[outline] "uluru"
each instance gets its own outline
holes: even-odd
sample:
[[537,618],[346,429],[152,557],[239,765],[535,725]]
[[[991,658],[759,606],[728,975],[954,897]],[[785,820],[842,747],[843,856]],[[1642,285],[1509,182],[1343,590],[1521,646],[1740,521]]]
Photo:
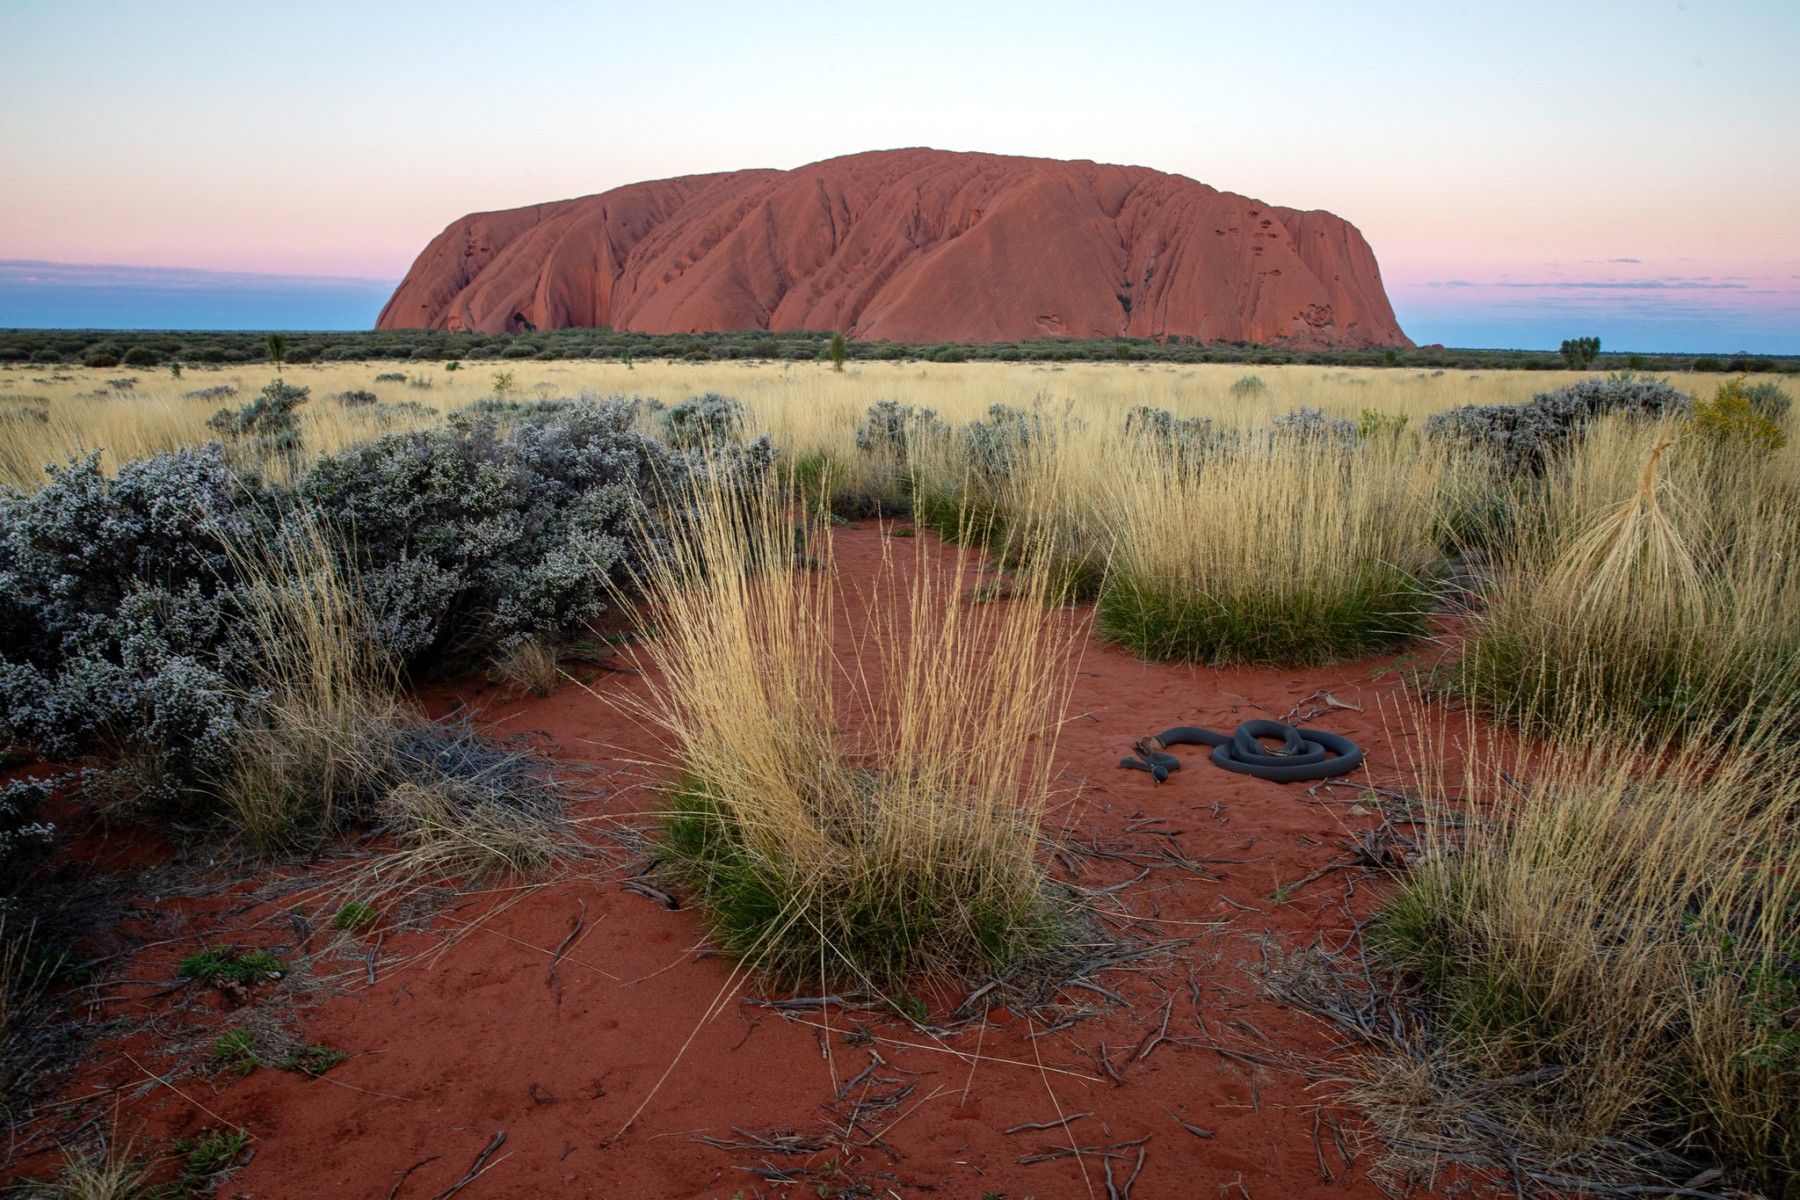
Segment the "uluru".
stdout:
[[905,148],[838,157],[791,170],[752,169],[631,184],[590,196],[464,216],[428,243],[384,308],[376,328],[501,332],[592,326],[644,333],[840,330],[857,339],[899,342],[993,342],[1058,337],[1183,338],[1315,348],[1410,347],[1392,312],[1372,249],[1354,225],[1330,212],[1279,207],[1146,167]]

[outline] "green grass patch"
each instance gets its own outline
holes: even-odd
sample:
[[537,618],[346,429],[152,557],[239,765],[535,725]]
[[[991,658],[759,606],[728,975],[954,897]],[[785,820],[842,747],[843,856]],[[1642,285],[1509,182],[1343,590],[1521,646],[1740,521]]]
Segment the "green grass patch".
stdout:
[[254,1035],[249,1029],[233,1028],[219,1035],[215,1040],[209,1053],[209,1060],[215,1068],[245,1075],[249,1074],[262,1064],[262,1058],[256,1048]]
[[277,957],[262,950],[242,954],[227,948],[210,948],[200,953],[183,959],[179,967],[180,976],[206,982],[222,980],[244,985],[280,976],[285,970],[285,964]]
[[1403,572],[1375,566],[1330,587],[1276,594],[1265,591],[1217,589],[1199,592],[1152,584],[1117,570],[1102,585],[1096,606],[1100,634],[1145,659],[1222,665],[1244,663],[1321,664],[1357,658],[1425,633],[1436,601],[1432,591]]
[[378,916],[377,912],[371,904],[361,901],[352,901],[343,905],[334,916],[332,923],[334,929],[353,932],[363,930],[374,924]]
[[[888,868],[827,874],[815,863],[784,863],[752,846],[750,834],[700,785],[691,781],[672,796],[665,822],[665,856],[672,873],[695,892],[723,946],[781,983],[872,985],[899,993],[907,980],[925,972],[985,978],[1014,974],[1068,941],[1072,915],[1039,872],[1022,872],[1005,879],[982,864],[979,855],[945,847],[895,860]],[[879,780],[864,776],[868,805],[879,804]],[[839,835],[853,842],[859,831],[839,830]]]
[[209,1129],[193,1137],[180,1139],[173,1143],[172,1150],[182,1161],[182,1176],[175,1186],[174,1195],[187,1196],[208,1195],[221,1176],[236,1166],[248,1143],[248,1134],[241,1130],[226,1131]]

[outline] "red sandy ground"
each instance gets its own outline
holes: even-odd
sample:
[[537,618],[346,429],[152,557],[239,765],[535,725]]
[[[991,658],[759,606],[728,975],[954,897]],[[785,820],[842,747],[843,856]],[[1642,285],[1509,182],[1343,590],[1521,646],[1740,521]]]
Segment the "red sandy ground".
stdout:
[[[1116,893],[1146,938],[1192,940],[1171,955],[1093,977],[1130,1001],[1119,1008],[1092,991],[1069,989],[1061,1001],[1106,1010],[1070,1028],[1032,1038],[1043,1022],[1005,1008],[941,1041],[897,1016],[836,1009],[784,1013],[740,1002],[767,993],[757,980],[733,985],[731,962],[710,952],[702,916],[623,890],[622,853],[600,869],[468,895],[433,915],[425,932],[366,933],[346,960],[345,989],[297,1005],[304,1038],[351,1056],[320,1080],[266,1067],[247,1076],[207,1071],[145,1030],[92,1048],[61,1094],[78,1117],[99,1107],[142,1151],[209,1127],[242,1126],[252,1137],[250,1162],[218,1189],[224,1197],[441,1197],[503,1129],[506,1139],[459,1197],[724,1197],[845,1195],[1038,1198],[1106,1197],[1100,1157],[1019,1163],[1033,1154],[1149,1139],[1135,1198],[1379,1196],[1354,1145],[1355,1118],[1286,1062],[1341,1063],[1328,1028],[1266,995],[1258,979],[1263,939],[1295,950],[1322,934],[1336,944],[1373,891],[1367,881],[1349,898],[1351,872],[1329,873],[1280,904],[1272,892],[1346,856],[1345,839],[1378,818],[1354,804],[1354,785],[1327,798],[1214,769],[1195,749],[1165,786],[1115,765],[1135,737],[1179,722],[1226,728],[1256,715],[1281,716],[1321,688],[1364,706],[1312,721],[1359,741],[1370,761],[1351,781],[1393,782],[1408,765],[1407,743],[1389,733],[1402,706],[1390,658],[1322,669],[1213,669],[1147,664],[1089,637],[1059,753],[1064,779],[1080,793],[1050,824],[1151,851],[1173,831],[1188,858],[1219,860],[1217,881],[1167,867]],[[612,672],[539,701],[469,695],[495,733],[544,732],[558,757],[598,768],[586,817],[626,817],[654,810],[667,772],[635,764],[665,755],[660,739],[621,716],[614,703],[642,680]],[[169,904],[140,931],[164,939],[103,968],[97,1014],[153,1019],[181,999],[164,993],[181,957],[219,943],[294,947],[282,902],[254,901],[248,882],[210,902]],[[824,1138],[850,1102],[890,1095],[915,1084],[901,1103],[864,1114],[847,1145],[794,1156],[714,1148],[695,1139],[785,1130]],[[837,534],[837,568],[854,581],[872,576],[885,532],[870,522]],[[1078,882],[1091,888],[1133,878],[1138,866],[1087,859]],[[59,1159],[41,1141],[6,1172],[49,1175]],[[801,1183],[786,1186],[740,1168],[812,1167]],[[1169,1003],[1171,1042],[1136,1055]],[[585,904],[585,922],[550,982],[547,967]],[[1135,1145],[1110,1161],[1120,1184],[1136,1164]],[[1006,1129],[1087,1113],[1062,1128],[1006,1133]],[[872,1050],[885,1063],[838,1101],[839,1091],[870,1064]],[[1343,1123],[1356,1161],[1346,1164],[1330,1129]],[[962,999],[961,993],[927,997],[939,1019]],[[359,957],[380,938],[374,984]],[[217,998],[218,1029],[235,1020],[223,995]],[[1115,1084],[1098,1066],[1102,1052],[1123,1081]]]

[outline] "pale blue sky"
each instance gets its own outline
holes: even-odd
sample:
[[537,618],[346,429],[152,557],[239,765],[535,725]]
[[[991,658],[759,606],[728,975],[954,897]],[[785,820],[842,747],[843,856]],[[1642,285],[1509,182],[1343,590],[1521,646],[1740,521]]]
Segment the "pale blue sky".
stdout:
[[912,145],[1140,163],[1285,205],[1327,208],[1358,224],[1375,248],[1404,326],[1420,341],[1521,343],[1587,332],[1641,348],[1800,350],[1800,1],[1762,2],[1115,4],[411,4],[44,4],[0,1],[0,132],[9,161],[0,191],[0,258],[396,279],[429,237],[461,213],[603,190],[638,179],[747,166],[787,167],[856,150]]

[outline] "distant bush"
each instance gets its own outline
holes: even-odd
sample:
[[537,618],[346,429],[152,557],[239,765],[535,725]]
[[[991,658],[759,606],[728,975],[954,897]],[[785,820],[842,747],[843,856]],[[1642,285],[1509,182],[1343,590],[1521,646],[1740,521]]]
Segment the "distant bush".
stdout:
[[1266,390],[1266,384],[1261,378],[1255,375],[1245,375],[1234,381],[1229,390],[1233,396],[1244,398],[1260,394]]
[[1692,397],[1660,379],[1623,372],[1611,376],[1590,378],[1537,396],[1522,405],[1468,405],[1431,415],[1424,427],[1427,436],[1490,452],[1507,471],[1541,474],[1550,457],[1579,437],[1585,425],[1597,417],[1614,414],[1649,419],[1686,413],[1693,405]]
[[239,394],[239,390],[236,386],[228,384],[222,384],[194,390],[186,391],[181,394],[183,399],[193,399],[213,401],[230,399],[234,398]]
[[1304,406],[1271,419],[1271,429],[1276,436],[1294,439],[1318,446],[1351,446],[1360,440],[1356,424],[1346,419],[1329,417],[1320,408]]
[[162,356],[150,348],[139,346],[129,350],[120,358],[121,365],[128,367],[153,367],[159,365]]
[[398,383],[405,383],[407,380],[407,375],[403,372],[383,372],[377,374],[373,381],[377,383],[391,382]]
[[1409,424],[1410,418],[1405,414],[1393,414],[1366,407],[1361,413],[1355,427],[1355,433],[1360,438],[1397,438],[1402,435]]
[[932,409],[920,406],[904,405],[892,399],[878,401],[870,406],[855,436],[856,446],[864,453],[885,457],[900,463],[906,462],[922,443],[947,436],[949,428]]
[[207,422],[208,427],[229,441],[235,452],[254,461],[280,460],[293,470],[301,461],[301,434],[295,414],[297,408],[307,402],[310,389],[289,385],[277,378],[265,386],[255,399],[237,410],[221,409]]
[[681,449],[695,449],[707,446],[719,446],[741,442],[744,435],[746,415],[743,405],[735,399],[716,393],[709,393],[683,400],[665,411],[662,416],[662,426],[669,445]]
[[1127,437],[1155,442],[1167,447],[1180,461],[1197,462],[1224,448],[1237,445],[1240,440],[1238,431],[1204,416],[1177,417],[1167,410],[1138,406],[1128,412],[1124,428]]
[[370,406],[379,403],[379,396],[370,390],[354,389],[337,393],[334,398],[338,403],[346,407],[355,407]]
[[1775,422],[1785,422],[1792,407],[1792,399],[1780,385],[1771,381],[1763,381],[1753,384],[1745,385],[1742,390],[1745,399],[1753,410]]
[[[1693,429],[1706,441],[1722,447],[1737,446],[1759,454],[1771,453],[1786,445],[1786,435],[1779,421],[1767,413],[1766,407],[1773,407],[1765,396],[1763,405],[1757,405],[1743,381],[1739,378],[1721,384],[1714,398],[1695,404],[1692,414]],[[1786,395],[1775,389],[1783,401]]]

